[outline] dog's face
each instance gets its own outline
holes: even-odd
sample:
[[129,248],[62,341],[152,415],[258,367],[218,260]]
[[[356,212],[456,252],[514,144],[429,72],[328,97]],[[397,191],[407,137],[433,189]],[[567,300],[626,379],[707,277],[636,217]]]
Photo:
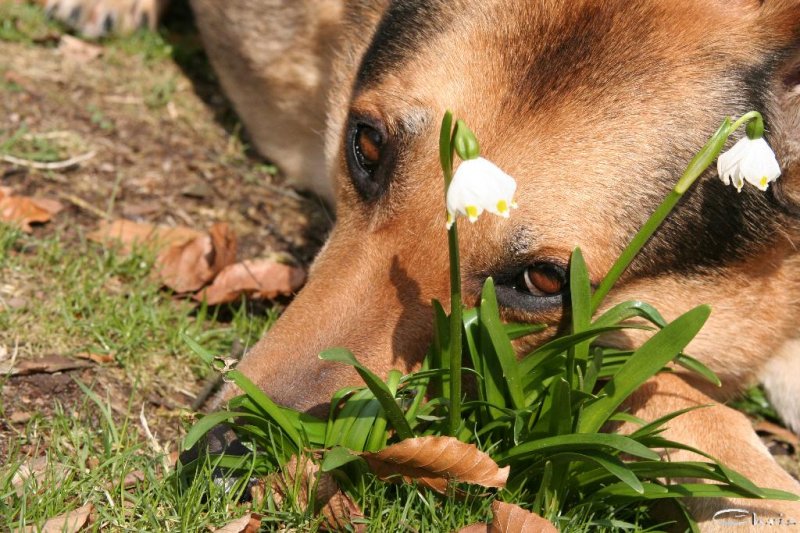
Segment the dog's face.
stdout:
[[[689,161],[725,116],[756,109],[766,113],[768,138],[783,162],[784,176],[766,195],[748,187],[740,194],[722,184],[713,173],[703,177],[634,264],[609,301],[638,298],[653,302],[669,320],[699,303],[712,303],[713,317],[690,351],[733,382],[753,374],[776,344],[792,333],[800,292],[800,261],[790,242],[797,234],[793,217],[800,132],[797,94],[793,94],[800,41],[800,2],[633,1],[582,1],[520,2],[516,0],[466,1],[394,1],[383,11],[353,3],[345,38],[351,41],[340,68],[342,92],[332,98],[327,155],[337,183],[337,225],[311,271],[308,284],[268,336],[245,358],[240,368],[280,402],[306,409],[327,400],[335,389],[360,381],[347,367],[320,361],[316,355],[326,347],[345,346],[380,375],[392,368],[409,370],[420,361],[431,338],[431,299],[449,303],[443,178],[437,162],[440,118],[447,107],[468,123],[481,142],[481,153],[517,179],[519,207],[508,220],[485,216],[473,225],[459,222],[464,298],[475,304],[484,279],[493,276],[505,319],[545,323],[552,327],[519,345],[520,352],[554,334],[564,324],[569,295],[567,275],[570,252],[579,245],[597,284],[631,237],[669,191]],[[637,340],[619,337],[607,340],[622,345]]]

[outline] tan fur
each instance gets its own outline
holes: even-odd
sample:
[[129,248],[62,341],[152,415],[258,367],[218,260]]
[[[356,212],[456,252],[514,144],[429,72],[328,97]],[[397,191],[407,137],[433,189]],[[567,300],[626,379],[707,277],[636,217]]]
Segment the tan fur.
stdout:
[[[378,78],[362,84],[357,76],[389,1],[193,0],[193,7],[214,67],[260,151],[272,158],[299,183],[337,200],[337,227],[312,267],[307,285],[267,336],[245,356],[239,368],[282,404],[312,410],[324,403],[335,389],[360,381],[350,368],[318,361],[317,353],[328,346],[347,346],[368,366],[383,376],[392,368],[413,369],[419,362],[431,337],[431,299],[447,302],[448,284],[442,184],[437,156],[438,121],[447,107],[466,120],[481,140],[482,153],[517,178],[519,207],[509,222],[483,216],[475,225],[459,224],[465,299],[474,304],[483,279],[510,261],[567,261],[574,247],[581,246],[594,282],[601,280],[623,247],[722,118],[742,106],[750,83],[764,83],[769,139],[783,164],[784,175],[773,188],[783,207],[762,233],[750,235],[738,258],[722,256],[704,267],[704,249],[683,260],[667,261],[715,220],[714,205],[758,205],[754,197],[720,188],[712,171],[702,179],[609,297],[608,305],[636,297],[654,304],[668,320],[703,302],[712,304],[711,320],[687,350],[717,372],[725,386],[720,390],[674,375],[659,375],[635,395],[627,408],[647,421],[691,404],[716,404],[670,421],[668,437],[702,448],[760,484],[800,492],[800,485],[776,465],[742,414],[715,403],[729,398],[760,378],[789,425],[800,431],[800,222],[800,52],[796,48],[800,33],[800,3],[796,0],[691,0],[624,2],[591,0],[524,2],[516,0],[426,2],[442,10],[439,26],[399,45],[409,45]],[[372,204],[365,202],[354,185],[344,155],[349,115],[375,116],[395,132],[401,118],[412,133],[386,192]],[[729,505],[800,520],[800,503],[735,501],[698,503],[694,511],[706,531],[719,527],[712,513]],[[505,308],[505,319],[549,324],[546,332],[518,343],[520,353],[549,339],[564,327],[560,308],[535,313]],[[609,335],[602,342],[622,347],[640,344],[643,336]],[[569,41],[572,30],[598,42]],[[751,68],[754,78],[742,82],[744,68]],[[773,73],[763,65],[780,60]],[[238,392],[228,387],[219,400]]]

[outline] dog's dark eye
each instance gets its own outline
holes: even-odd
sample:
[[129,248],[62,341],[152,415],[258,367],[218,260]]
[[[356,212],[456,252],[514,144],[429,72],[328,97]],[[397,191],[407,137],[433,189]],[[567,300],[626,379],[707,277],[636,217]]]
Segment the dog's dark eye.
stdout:
[[346,156],[347,165],[353,185],[363,200],[370,202],[378,199],[387,191],[392,174],[394,155],[387,130],[383,122],[372,117],[364,116],[360,117],[356,116],[351,118],[348,130]]
[[528,267],[524,270],[519,288],[527,290],[532,296],[547,297],[554,296],[562,293],[567,285],[566,272],[560,267],[556,265],[548,263],[537,263]]
[[495,275],[496,291],[499,304],[507,308],[527,312],[547,312],[561,307],[569,291],[566,267],[555,263],[542,261],[533,263],[520,270],[515,270],[505,275],[501,274]]
[[359,124],[356,128],[353,145],[354,156],[359,167],[368,174],[373,175],[380,161],[381,155],[381,149],[384,142],[383,135],[373,127],[363,124]]

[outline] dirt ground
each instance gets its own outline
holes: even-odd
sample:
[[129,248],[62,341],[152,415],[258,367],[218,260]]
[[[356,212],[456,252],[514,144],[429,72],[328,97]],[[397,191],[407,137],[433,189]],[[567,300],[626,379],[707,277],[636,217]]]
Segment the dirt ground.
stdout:
[[[238,237],[238,259],[261,257],[279,252],[306,266],[321,245],[331,223],[328,210],[318,199],[300,194],[285,185],[277,169],[248,150],[245,137],[204,59],[198,37],[190,25],[181,19],[178,30],[165,32],[167,43],[146,37],[96,45],[72,41],[78,48],[65,49],[62,32],[50,29],[15,41],[0,41],[0,143],[17,133],[48,138],[50,148],[61,152],[56,159],[93,154],[76,166],[51,170],[40,170],[0,161],[0,186],[13,188],[14,193],[57,199],[66,207],[48,224],[34,227],[34,237],[57,235],[66,244],[82,242],[101,220],[119,218],[207,230],[214,222],[227,222]],[[86,399],[73,378],[95,385],[95,392],[108,397],[113,408],[123,415],[127,410],[133,383],[123,368],[86,364],[70,370],[12,377],[0,386],[7,421],[0,423],[0,452],[13,424],[23,423],[30,413],[48,413],[57,398],[66,410]],[[187,370],[184,382],[161,382],[143,393],[148,402],[164,416],[154,423],[165,438],[174,437],[174,410],[187,407],[204,384]],[[25,21],[0,21],[20,25]]]

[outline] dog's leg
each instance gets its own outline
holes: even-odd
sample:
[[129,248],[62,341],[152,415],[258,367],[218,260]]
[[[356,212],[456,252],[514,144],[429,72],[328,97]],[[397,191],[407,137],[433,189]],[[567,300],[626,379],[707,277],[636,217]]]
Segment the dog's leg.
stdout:
[[795,432],[800,434],[800,398],[797,394],[798,386],[800,379],[800,338],[787,341],[775,356],[765,365],[760,374],[760,379],[770,400],[784,422]]
[[333,187],[324,161],[323,150],[327,98],[331,83],[331,68],[337,49],[344,0],[224,0],[192,0],[193,12],[211,62],[222,86],[244,124],[256,149],[275,163],[288,178],[300,188],[312,190],[329,201],[333,200]]
[[[649,421],[680,409],[695,406],[707,406],[682,415],[669,422],[664,437],[696,448],[713,456],[723,464],[741,473],[759,486],[778,489],[800,494],[800,484],[778,465],[756,435],[748,419],[738,411],[717,403],[675,374],[660,374],[643,385],[631,398],[628,406],[634,415]],[[744,518],[737,518],[743,526],[749,524],[753,531],[785,531],[800,527],[800,502],[741,499],[698,499],[688,501],[693,516],[700,524],[703,531],[731,531],[731,515],[723,512],[732,509],[740,509],[750,513]],[[670,460],[707,460],[689,452],[670,450],[666,453]],[[621,430],[625,434],[636,428],[627,423]],[[786,524],[792,521],[799,525],[787,528]]]
[[155,29],[159,17],[169,0],[38,0],[45,8],[50,15],[76,29],[88,37],[98,37],[112,33],[129,33],[139,28]]

